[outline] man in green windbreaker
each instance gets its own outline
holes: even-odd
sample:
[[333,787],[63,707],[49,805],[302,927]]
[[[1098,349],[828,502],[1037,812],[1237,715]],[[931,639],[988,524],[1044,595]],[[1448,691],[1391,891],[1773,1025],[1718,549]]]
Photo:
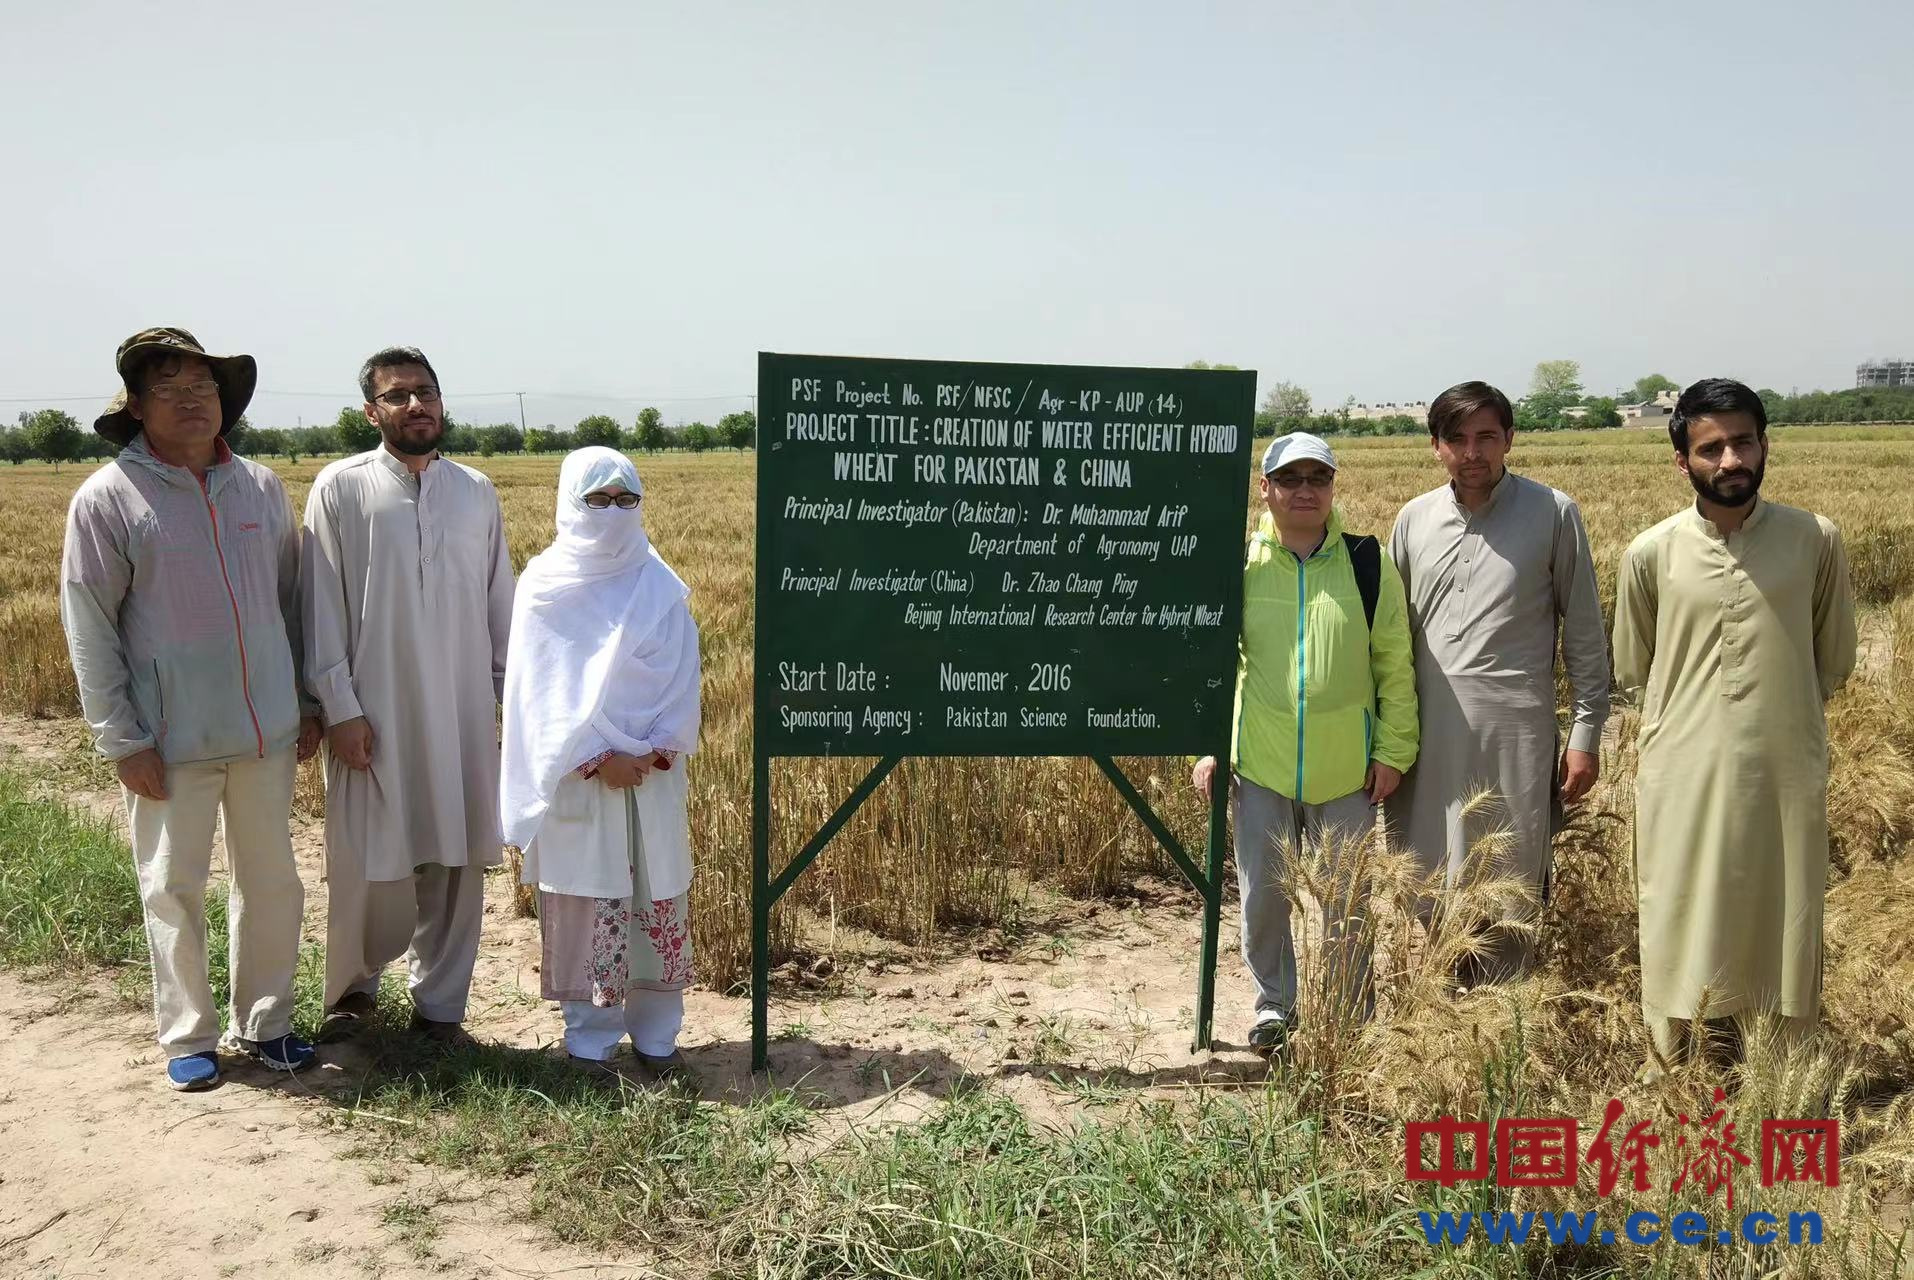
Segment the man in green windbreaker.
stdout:
[[[1419,733],[1412,644],[1401,578],[1375,538],[1346,535],[1333,505],[1336,463],[1326,441],[1300,431],[1277,438],[1264,453],[1259,490],[1269,510],[1249,542],[1232,749],[1235,849],[1242,905],[1242,951],[1258,992],[1250,1046],[1265,1055],[1280,1050],[1294,1024],[1298,985],[1284,854],[1307,846],[1336,854],[1374,830],[1374,807],[1391,794],[1416,758]],[[1360,893],[1324,903],[1329,990],[1367,1016],[1373,1009],[1369,942]],[[1207,796],[1217,761],[1207,756],[1195,764],[1192,781]]]

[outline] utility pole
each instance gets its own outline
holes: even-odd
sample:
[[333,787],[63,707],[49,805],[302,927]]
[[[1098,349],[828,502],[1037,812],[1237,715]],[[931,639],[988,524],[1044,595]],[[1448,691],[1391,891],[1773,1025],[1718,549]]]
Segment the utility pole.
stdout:
[[522,435],[526,431],[524,407],[524,392],[520,391],[515,393],[518,398],[519,409],[521,421],[521,431]]

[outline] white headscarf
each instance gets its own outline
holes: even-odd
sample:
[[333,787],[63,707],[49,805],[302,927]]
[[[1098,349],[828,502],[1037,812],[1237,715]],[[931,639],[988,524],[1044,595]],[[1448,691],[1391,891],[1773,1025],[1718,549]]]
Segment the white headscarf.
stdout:
[[[500,813],[504,840],[522,848],[530,844],[562,778],[583,762],[587,744],[643,757],[661,749],[687,754],[696,748],[699,715],[695,628],[686,616],[681,627],[660,626],[676,611],[683,610],[690,590],[649,544],[640,509],[591,509],[584,495],[615,484],[642,495],[641,482],[631,461],[610,448],[590,447],[569,453],[560,470],[554,544],[529,561],[516,589],[504,692]],[[689,659],[682,645],[689,635]]]

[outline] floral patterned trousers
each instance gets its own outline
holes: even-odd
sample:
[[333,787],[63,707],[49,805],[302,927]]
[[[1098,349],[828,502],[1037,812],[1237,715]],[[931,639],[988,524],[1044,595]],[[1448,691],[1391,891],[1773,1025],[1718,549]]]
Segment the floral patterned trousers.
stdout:
[[539,891],[538,908],[542,939],[541,990],[545,999],[589,1002],[600,1009],[624,1005],[628,989],[634,987],[657,991],[681,991],[691,983],[692,971],[688,891],[670,899],[651,899],[635,811],[632,815],[632,897],[596,898]]

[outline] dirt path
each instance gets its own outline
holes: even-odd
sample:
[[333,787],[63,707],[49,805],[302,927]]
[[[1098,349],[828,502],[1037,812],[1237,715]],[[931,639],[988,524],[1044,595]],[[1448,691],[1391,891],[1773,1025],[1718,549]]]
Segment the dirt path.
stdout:
[[[0,1275],[62,1276],[233,1273],[269,1264],[275,1276],[579,1276],[645,1274],[631,1260],[571,1252],[522,1221],[511,1185],[450,1178],[429,1168],[345,1159],[351,1138],[324,1123],[331,1103],[268,1072],[235,1068],[216,1092],[184,1096],[166,1089],[148,1013],[116,996],[104,980],[79,993],[0,975],[0,1243]],[[931,1107],[961,1076],[994,1081],[1044,1124],[1207,1080],[1225,1084],[1261,1075],[1261,1063],[1241,1047],[1191,1054],[1199,925],[1195,896],[1176,886],[1145,882],[1126,901],[1064,904],[1014,941],[992,934],[951,940],[951,951],[910,964],[858,959],[779,972],[772,1008],[771,1082],[804,1089],[823,1138],[857,1123],[905,1121]],[[482,1040],[546,1050],[561,1030],[555,1007],[539,998],[536,922],[513,915],[506,875],[492,875],[469,1028]],[[749,1071],[749,1001],[694,987],[682,1041],[710,1105],[738,1103],[768,1087]],[[98,770],[82,777],[72,754],[78,725],[0,717],[0,758],[70,801],[119,820],[119,801]],[[1226,918],[1217,994],[1218,1041],[1239,1044],[1252,1001]],[[322,940],[326,902],[319,823],[295,819],[295,846],[307,892],[306,938]],[[312,1088],[351,1093],[362,1069],[352,1051],[326,1048]]]
[[[449,1177],[427,1167],[344,1159],[351,1139],[323,1123],[331,1104],[300,1084],[254,1068],[232,1068],[218,1091],[184,1096],[165,1088],[148,1016],[101,987],[76,993],[0,975],[0,1242],[0,1275],[203,1274],[210,1260],[226,1275],[268,1264],[275,1276],[604,1276],[653,1273],[622,1260],[569,1251],[521,1220],[512,1185]],[[923,1113],[961,1076],[993,1080],[1042,1123],[1196,1082],[1260,1078],[1260,1063],[1241,1049],[1189,1053],[1197,925],[1186,901],[1167,896],[1078,920],[1007,960],[959,959],[920,973],[911,966],[860,967],[829,992],[785,991],[773,1004],[772,1080],[801,1087],[817,1113],[820,1140],[855,1124],[903,1122]],[[470,1027],[483,1039],[530,1049],[548,1046],[558,1029],[556,1012],[538,999],[531,921],[505,919],[505,887],[496,876]],[[767,1086],[748,1072],[748,1002],[694,989],[683,1042],[711,1106],[737,1103]],[[1225,956],[1219,986],[1220,1038],[1236,1038],[1249,998],[1233,956]],[[350,1094],[358,1074],[352,1051],[329,1049],[312,1088]]]
[[0,975],[0,1242],[0,1275],[77,1277],[268,1274],[278,1277],[481,1277],[521,1275],[624,1276],[639,1273],[612,1260],[573,1253],[521,1221],[510,1189],[446,1177],[440,1172],[339,1159],[344,1141],[313,1122],[324,1107],[282,1079],[258,1069],[233,1069],[221,1089],[200,1095],[177,1095],[164,1086],[148,1017],[104,995],[74,997]]
[[[75,992],[0,976],[0,1242],[0,1276],[204,1275],[210,1262],[224,1275],[269,1264],[273,1276],[605,1276],[661,1273],[564,1248],[522,1220],[512,1185],[451,1177],[428,1167],[345,1159],[351,1139],[323,1123],[331,1104],[295,1081],[229,1063],[226,1082],[213,1093],[180,1096],[165,1087],[148,1016],[103,988]],[[1197,925],[1186,902],[1167,897],[1083,919],[1009,960],[960,959],[926,973],[898,966],[847,976],[832,993],[790,991],[773,1002],[772,1079],[801,1087],[818,1114],[820,1140],[856,1124],[906,1121],[928,1110],[961,1075],[994,1080],[1041,1122],[1194,1082],[1260,1078],[1260,1063],[1241,1049],[1193,1056],[1189,1051]],[[496,876],[470,1027],[483,1039],[533,1049],[551,1044],[558,1016],[538,998],[531,921],[505,919],[505,887]],[[748,1072],[748,1001],[693,990],[684,1042],[710,1105],[735,1104],[767,1086]],[[1219,992],[1221,1037],[1232,1038],[1247,1006],[1247,987],[1226,955]],[[329,1049],[312,1087],[349,1094],[357,1077],[352,1051]]]

